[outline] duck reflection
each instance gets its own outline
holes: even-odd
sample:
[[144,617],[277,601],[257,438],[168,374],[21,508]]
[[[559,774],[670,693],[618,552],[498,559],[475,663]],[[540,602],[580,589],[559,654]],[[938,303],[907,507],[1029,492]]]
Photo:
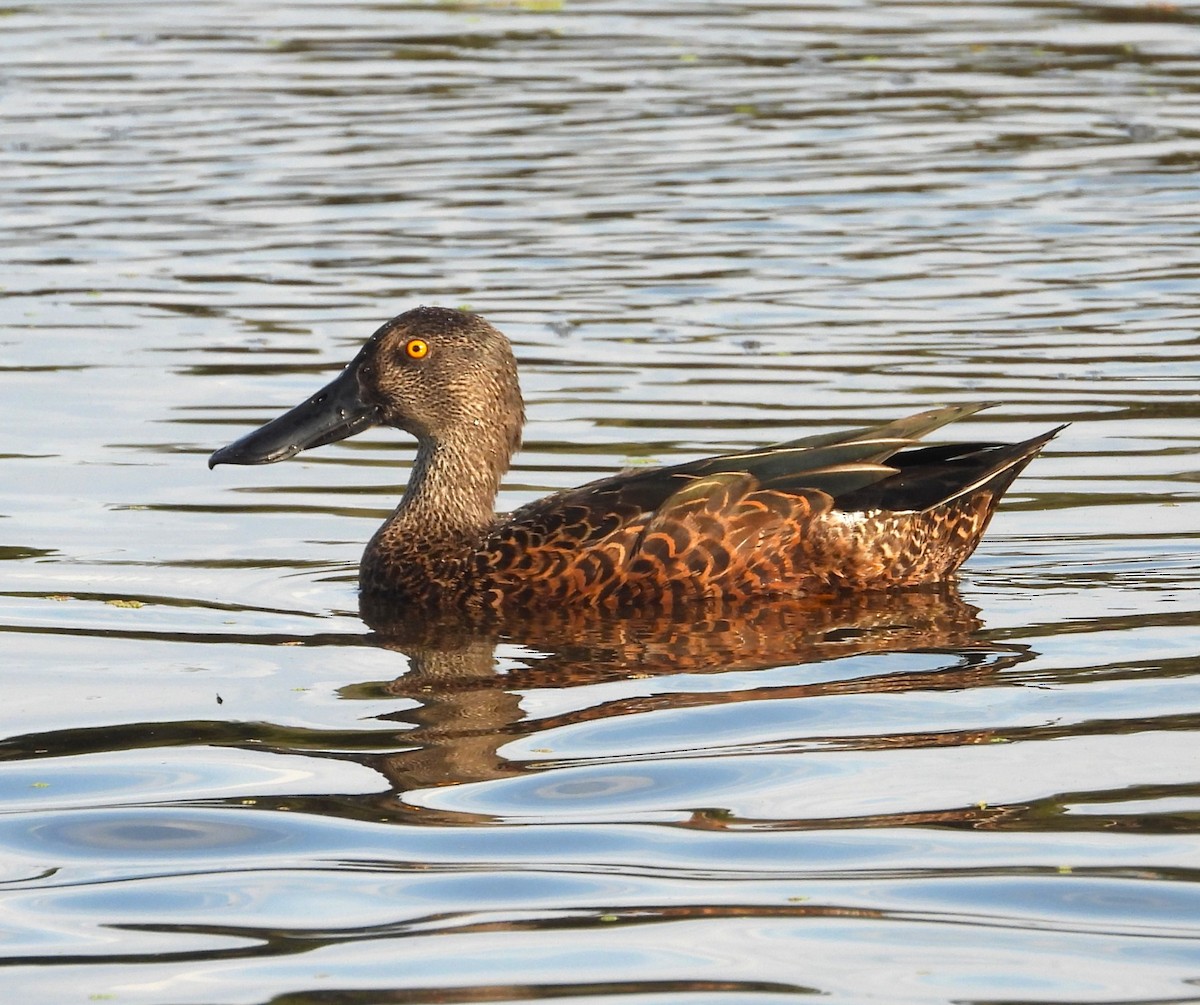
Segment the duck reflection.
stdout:
[[[799,599],[704,607],[667,616],[614,619],[574,609],[549,610],[514,621],[469,622],[410,617],[364,595],[360,614],[374,631],[373,644],[408,656],[407,671],[392,680],[342,689],[344,698],[406,698],[412,705],[382,717],[412,727],[402,735],[410,750],[362,758],[388,778],[394,793],[509,777],[528,771],[525,763],[502,755],[504,745],[565,725],[648,712],[741,702],[904,691],[965,689],[992,681],[996,673],[1032,657],[1026,647],[984,641],[978,609],[963,602],[951,584],[933,588],[807,600]],[[770,675],[757,687],[740,673],[727,688],[696,688],[666,680],[687,675],[714,675],[812,665],[802,681]],[[565,711],[533,718],[521,708],[524,695],[541,690],[563,692],[551,704]],[[937,744],[937,737],[854,737],[858,748]],[[864,654],[926,654],[919,669],[911,669],[913,660],[838,664]],[[628,680],[629,688],[611,687],[572,700],[571,690]],[[632,682],[662,677],[665,686],[650,689]],[[957,731],[952,742],[972,742]]]

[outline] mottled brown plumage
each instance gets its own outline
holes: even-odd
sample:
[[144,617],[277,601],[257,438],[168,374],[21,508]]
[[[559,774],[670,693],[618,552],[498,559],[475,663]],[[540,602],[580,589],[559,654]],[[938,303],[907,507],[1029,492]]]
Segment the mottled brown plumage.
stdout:
[[583,605],[616,611],[673,608],[705,600],[833,593],[940,582],[950,576],[975,549],[1004,491],[1058,429],[1017,444],[978,443],[929,447],[914,446],[923,435],[987,406],[948,406],[884,425],[812,437],[663,468],[622,473],[540,499],[504,516],[493,514],[495,494],[520,440],[524,414],[511,347],[503,335],[477,315],[437,308],[417,308],[381,326],[337,380],[294,410],[214,454],[209,463],[267,463],[352,434],[373,424],[393,425],[416,436],[419,446],[409,485],[400,505],[369,542],[361,564],[361,589],[403,605],[471,611],[534,609],[554,605]]

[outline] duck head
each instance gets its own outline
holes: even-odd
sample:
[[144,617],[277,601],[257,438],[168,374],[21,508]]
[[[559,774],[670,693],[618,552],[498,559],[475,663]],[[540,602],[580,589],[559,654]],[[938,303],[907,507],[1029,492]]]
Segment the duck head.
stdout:
[[379,328],[337,378],[297,407],[212,454],[208,465],[271,463],[289,458],[301,451],[343,439],[375,425],[392,425],[415,436],[424,452],[445,448],[476,457],[480,463],[503,471],[519,445],[524,412],[512,350],[506,337],[478,315],[443,308],[420,307],[400,315]]

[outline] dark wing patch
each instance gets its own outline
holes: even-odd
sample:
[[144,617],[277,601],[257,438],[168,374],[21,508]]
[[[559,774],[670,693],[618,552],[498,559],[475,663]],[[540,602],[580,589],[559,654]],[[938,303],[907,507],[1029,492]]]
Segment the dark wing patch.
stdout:
[[858,488],[837,497],[838,508],[848,511],[886,510],[895,512],[928,510],[987,485],[1001,494],[1037,453],[1064,427],[1060,427],[1016,444],[973,443],[928,447],[902,451],[892,456],[888,463],[898,471],[893,476]]

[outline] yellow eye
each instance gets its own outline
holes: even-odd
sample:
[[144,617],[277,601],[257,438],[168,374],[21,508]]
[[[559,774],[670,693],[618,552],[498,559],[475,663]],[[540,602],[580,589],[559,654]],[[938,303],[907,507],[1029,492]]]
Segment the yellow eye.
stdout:
[[408,341],[405,346],[405,351],[408,357],[415,360],[421,360],[428,356],[430,349],[430,345],[425,340],[418,338],[413,338]]

